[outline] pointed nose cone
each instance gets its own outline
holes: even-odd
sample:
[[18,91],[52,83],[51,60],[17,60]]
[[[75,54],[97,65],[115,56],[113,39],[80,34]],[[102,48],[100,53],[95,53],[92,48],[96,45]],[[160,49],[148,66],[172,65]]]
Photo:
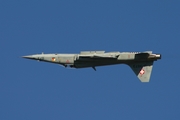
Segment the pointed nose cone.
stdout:
[[27,55],[29,56],[22,56],[22,58],[31,59],[37,59],[31,55]]
[[26,56],[22,56],[22,58],[31,59],[32,59],[34,58],[30,55]]

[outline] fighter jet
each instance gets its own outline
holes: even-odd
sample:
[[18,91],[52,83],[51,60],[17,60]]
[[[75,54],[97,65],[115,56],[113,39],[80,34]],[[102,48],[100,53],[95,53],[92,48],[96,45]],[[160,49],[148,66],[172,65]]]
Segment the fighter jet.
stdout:
[[41,61],[48,62],[52,63],[59,64],[65,67],[76,68],[85,68],[90,67],[94,69],[96,72],[96,67],[99,66],[111,65],[120,64],[125,64],[129,66],[134,72],[141,82],[148,82],[150,81],[151,71],[152,73],[153,62],[159,60],[157,59],[161,59],[161,54],[153,54],[152,51],[138,52],[114,52],[96,51],[81,51],[80,54],[43,54],[45,53],[39,54],[24,56],[22,57],[24,58]]

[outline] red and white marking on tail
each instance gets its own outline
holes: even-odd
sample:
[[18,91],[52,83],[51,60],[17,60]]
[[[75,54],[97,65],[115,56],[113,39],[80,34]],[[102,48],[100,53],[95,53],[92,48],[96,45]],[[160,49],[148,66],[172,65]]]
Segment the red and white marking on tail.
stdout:
[[145,75],[145,70],[143,69],[141,69],[140,73],[141,77],[144,73]]

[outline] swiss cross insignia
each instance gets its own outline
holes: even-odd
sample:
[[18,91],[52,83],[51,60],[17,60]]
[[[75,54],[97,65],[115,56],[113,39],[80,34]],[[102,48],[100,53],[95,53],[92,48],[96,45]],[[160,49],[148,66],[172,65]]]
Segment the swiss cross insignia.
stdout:
[[56,61],[55,57],[52,57],[52,60],[53,62]]
[[139,72],[141,76],[144,74],[145,74],[145,70],[143,69],[142,68],[140,72]]

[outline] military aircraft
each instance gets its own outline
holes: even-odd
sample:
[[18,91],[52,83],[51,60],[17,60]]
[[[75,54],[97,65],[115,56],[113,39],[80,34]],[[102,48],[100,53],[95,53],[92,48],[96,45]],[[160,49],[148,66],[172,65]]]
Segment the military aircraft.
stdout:
[[120,64],[125,64],[131,67],[131,68],[139,79],[140,79],[141,82],[149,82],[152,70],[153,64],[153,62],[159,59],[161,59],[161,55],[159,54],[153,54],[152,51],[138,52],[115,52],[95,51],[81,51],[80,54],[47,54],[41,53],[43,54],[37,54],[33,55],[23,56],[23,58],[31,59],[41,61],[59,64],[65,67],[77,68],[81,68],[92,67],[96,72],[96,67],[99,66],[109,65]]

